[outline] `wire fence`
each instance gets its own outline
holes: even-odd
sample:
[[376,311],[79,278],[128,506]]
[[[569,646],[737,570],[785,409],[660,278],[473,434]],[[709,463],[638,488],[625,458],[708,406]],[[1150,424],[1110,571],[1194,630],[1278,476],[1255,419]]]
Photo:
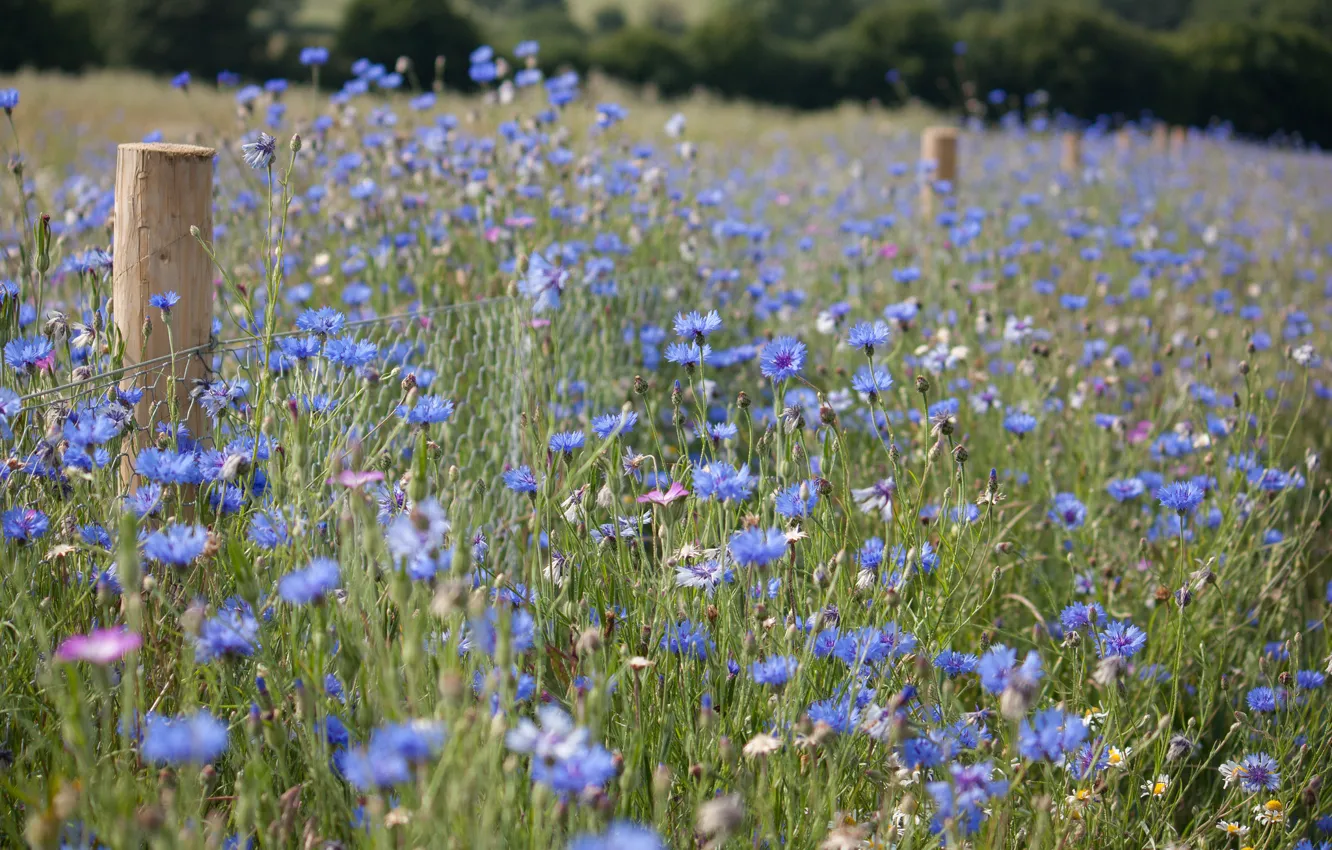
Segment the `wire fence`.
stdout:
[[[335,338],[323,338],[300,331],[217,341],[125,367],[96,372],[90,363],[73,366],[78,380],[32,389],[0,408],[0,425],[7,432],[11,463],[32,474],[5,481],[6,490],[40,480],[66,480],[75,469],[120,467],[126,474],[99,479],[120,482],[120,496],[136,489],[135,456],[150,444],[161,444],[184,423],[201,447],[220,449],[253,433],[262,403],[265,439],[302,451],[304,474],[332,477],[354,464],[391,475],[418,445],[421,424],[408,421],[409,410],[427,395],[449,400],[456,410],[447,423],[428,423],[432,462],[466,493],[469,511],[494,515],[505,493],[475,482],[494,477],[515,445],[526,372],[518,357],[527,306],[508,296],[347,321]],[[109,420],[117,436],[103,441],[95,432]],[[390,498],[405,488],[391,478],[384,482]],[[192,379],[183,382],[184,364],[193,357]],[[330,357],[331,347],[341,345],[348,353]]]

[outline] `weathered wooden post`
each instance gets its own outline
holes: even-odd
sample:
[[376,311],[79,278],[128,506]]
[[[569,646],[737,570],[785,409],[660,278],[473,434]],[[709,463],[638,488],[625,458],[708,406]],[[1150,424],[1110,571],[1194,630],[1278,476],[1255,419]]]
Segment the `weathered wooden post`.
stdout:
[[1069,131],[1062,134],[1060,168],[1064,172],[1075,175],[1081,173],[1083,161],[1082,136],[1076,131]]
[[1163,122],[1158,122],[1153,126],[1152,141],[1152,147],[1153,153],[1160,155],[1164,155],[1168,153],[1168,144],[1169,130],[1167,125]]
[[[212,240],[212,194],[214,149],[196,146],[158,143],[131,143],[118,147],[115,190],[113,273],[113,307],[115,322],[124,344],[123,365],[151,364],[128,373],[121,387],[139,387],[145,392],[134,413],[140,436],[136,448],[151,442],[157,424],[171,420],[173,402],[177,421],[186,424],[194,437],[203,432],[204,410],[190,402],[193,381],[206,375],[208,361],[198,353],[175,354],[209,343],[213,307],[212,262],[190,230],[197,226],[204,241]],[[180,301],[170,309],[170,333],[160,309],[149,305],[150,296],[176,292]],[[121,472],[128,486],[132,484],[133,458],[127,457]]]
[[1133,131],[1126,127],[1121,127],[1116,134],[1116,148],[1118,153],[1121,157],[1126,156],[1132,153],[1134,142]]
[[1172,158],[1176,158],[1183,155],[1187,142],[1187,130],[1181,126],[1175,126],[1171,128],[1170,135],[1169,150]]
[[923,183],[921,191],[921,208],[924,215],[932,215],[934,194],[933,182],[948,181],[956,192],[958,177],[958,132],[956,128],[944,126],[928,127],[921,135],[921,160],[935,164],[932,180]]

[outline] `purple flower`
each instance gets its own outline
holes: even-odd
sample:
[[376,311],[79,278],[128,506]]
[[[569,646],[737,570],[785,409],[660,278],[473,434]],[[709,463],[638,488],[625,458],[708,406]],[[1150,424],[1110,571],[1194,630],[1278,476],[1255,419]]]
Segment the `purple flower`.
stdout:
[[276,151],[276,139],[261,130],[253,140],[242,144],[242,157],[245,163],[253,169],[257,170],[270,167],[273,163]]
[[4,512],[0,520],[5,539],[26,543],[30,543],[44,536],[49,527],[49,520],[46,514],[34,508],[14,508]]
[[192,562],[202,554],[207,544],[208,532],[202,525],[171,525],[148,536],[144,543],[144,554],[150,560],[177,566],[183,566]]
[[1284,691],[1263,686],[1251,689],[1246,696],[1247,704],[1252,711],[1260,713],[1269,713],[1277,711],[1284,703],[1285,699]]
[[122,628],[96,629],[89,634],[71,636],[61,643],[56,652],[56,659],[66,662],[86,661],[98,665],[105,666],[118,661],[131,651],[138,648],[142,642],[141,636]]
[[696,311],[677,314],[674,321],[674,329],[677,335],[685,339],[701,343],[705,337],[721,329],[722,321],[717,311],[713,310],[704,315]]
[[215,760],[226,750],[228,743],[228,729],[226,724],[216,719],[205,709],[194,714],[169,717],[150,712],[145,716],[141,748],[142,758],[148,762],[162,764],[206,764]]
[[874,322],[859,322],[851,328],[848,335],[847,342],[851,347],[863,350],[867,356],[873,356],[875,348],[886,345],[890,337],[890,331],[888,325],[879,319]]
[[774,382],[785,381],[798,375],[805,363],[806,351],[805,344],[791,336],[782,336],[774,339],[763,347],[760,357],[760,373]]
[[1032,761],[1046,760],[1057,763],[1065,754],[1081,746],[1087,738],[1088,730],[1082,718],[1057,708],[1051,708],[1037,713],[1031,720],[1023,719],[1019,731],[1019,751],[1023,758]]
[[1099,633],[1099,649],[1101,657],[1118,656],[1126,658],[1132,657],[1141,651],[1145,646],[1147,639],[1146,633],[1138,627],[1126,621],[1117,621],[1109,624],[1104,630]]
[[1161,488],[1157,493],[1161,505],[1166,508],[1175,511],[1181,516],[1195,509],[1202,502],[1204,494],[1202,489],[1191,481],[1173,482]]
[[730,541],[729,550],[736,563],[742,566],[763,567],[781,558],[786,553],[787,541],[784,532],[778,528],[773,528],[766,531],[755,528],[735,534]]
[[227,600],[220,608],[217,615],[203,623],[195,640],[196,662],[204,663],[221,658],[251,656],[257,646],[258,622],[249,604],[238,598],[234,597]]
[[337,561],[329,558],[314,558],[305,569],[293,571],[280,579],[278,585],[278,594],[284,600],[295,605],[303,605],[322,600],[340,584],[340,569]]
[[164,314],[169,315],[173,307],[180,302],[180,297],[176,292],[168,290],[162,293],[154,294],[149,297],[149,302],[150,306],[160,309]]
[[525,464],[516,468],[505,471],[502,476],[506,487],[514,492],[535,494],[538,488],[536,479],[530,467]]
[[567,270],[548,261],[539,253],[533,253],[529,260],[527,273],[517,282],[518,291],[533,300],[533,312],[537,314],[559,310],[562,293],[568,281],[570,274]]
[[777,687],[784,686],[795,673],[799,665],[795,658],[791,656],[774,656],[752,663],[750,667],[750,674],[756,684]]
[[1248,793],[1256,793],[1262,791],[1276,791],[1281,785],[1278,762],[1266,753],[1261,752],[1247,755],[1241,760],[1237,774],[1241,788]]
[[1001,644],[993,647],[982,656],[977,666],[983,688],[991,693],[1000,694],[1011,685],[1024,685],[1033,683],[1043,676],[1040,659],[1036,650],[1029,651],[1022,665],[1018,667],[1016,651]]
[[737,468],[719,461],[710,463],[694,470],[693,479],[695,493],[700,499],[707,500],[713,499],[723,502],[738,502],[747,500],[753,492],[756,481],[745,464]]
[[1087,512],[1085,505],[1072,493],[1063,492],[1056,495],[1048,514],[1050,520],[1068,530],[1072,530],[1080,527],[1085,523]]
[[700,660],[705,660],[710,650],[714,649],[715,645],[705,628],[688,620],[682,620],[678,624],[668,625],[660,643],[660,647],[678,655],[691,656]]
[[613,821],[603,835],[582,834],[573,838],[567,850],[665,850],[666,845],[658,833],[652,829],[626,820]]

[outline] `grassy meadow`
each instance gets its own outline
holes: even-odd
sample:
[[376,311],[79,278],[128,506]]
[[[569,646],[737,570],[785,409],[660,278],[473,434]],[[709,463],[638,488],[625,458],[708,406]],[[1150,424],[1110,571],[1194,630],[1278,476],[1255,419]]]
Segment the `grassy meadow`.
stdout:
[[[1332,162],[1195,129],[1160,148],[1148,128],[1086,127],[1076,161],[1061,165],[1064,140],[1041,113],[959,128],[960,174],[945,182],[921,156],[920,130],[951,117],[856,107],[803,115],[705,99],[658,103],[601,79],[515,77],[476,99],[412,91],[372,65],[333,97],[299,83],[221,89],[118,74],[1,77],[0,325],[0,847],[543,848],[1327,848],[1332,833],[1327,469],[1332,308]],[[156,407],[146,425],[133,412],[169,378],[130,368],[111,302],[115,143],[145,139],[214,146],[212,336],[185,410]],[[147,312],[151,333],[172,336],[181,293],[159,291]]]

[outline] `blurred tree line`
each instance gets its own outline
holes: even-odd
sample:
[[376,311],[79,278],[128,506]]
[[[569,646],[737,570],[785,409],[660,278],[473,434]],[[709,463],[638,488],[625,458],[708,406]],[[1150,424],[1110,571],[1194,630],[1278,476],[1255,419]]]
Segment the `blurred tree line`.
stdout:
[[1265,137],[1284,130],[1325,146],[1332,140],[1332,35],[1332,0],[719,0],[706,18],[691,22],[672,0],[645,0],[629,13],[614,0],[596,12],[588,28],[575,23],[562,0],[347,0],[338,28],[320,30],[300,24],[301,0],[0,0],[0,69],[31,66],[73,70],[104,65],[211,75],[226,69],[254,78],[307,76],[296,60],[302,47],[318,43],[333,52],[322,79],[336,85],[359,56],[391,64],[400,56],[412,58],[413,84],[430,86],[436,56],[444,55],[446,84],[467,88],[468,53],[483,42],[504,51],[524,39],[540,39],[543,67],[594,68],[673,97],[702,86],[721,94],[798,108],[827,107],[844,100],[919,101],[988,118],[1014,109],[1058,111],[1087,121],[1105,115],[1136,119],[1146,111],[1166,121],[1201,126],[1220,118],[1242,133]]

